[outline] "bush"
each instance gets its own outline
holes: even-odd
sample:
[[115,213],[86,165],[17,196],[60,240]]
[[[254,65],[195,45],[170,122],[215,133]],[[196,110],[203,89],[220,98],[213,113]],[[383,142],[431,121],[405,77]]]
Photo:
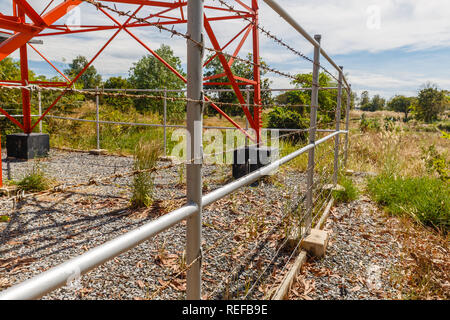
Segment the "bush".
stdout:
[[447,132],[447,133],[450,132],[450,121],[446,121],[442,122],[438,124],[437,125],[437,126],[439,130]]
[[433,174],[436,173],[442,181],[450,182],[450,172],[449,168],[448,163],[445,156],[439,153],[436,148],[434,144],[427,148],[422,148],[423,155],[422,159],[424,160],[429,174]]
[[352,180],[344,176],[341,176],[339,180],[339,185],[340,185],[345,189],[343,190],[336,190],[332,191],[333,198],[335,199],[336,203],[347,203],[356,200],[358,197],[358,190],[354,185]]
[[[280,107],[275,107],[273,111],[268,114],[268,128],[291,129],[307,129],[309,126],[309,119],[302,118],[301,113]],[[305,130],[304,132],[300,132],[290,136],[289,137],[295,141],[306,141],[307,132]]]
[[364,112],[361,116],[360,120],[360,124],[359,127],[361,132],[366,132],[370,129],[373,129],[377,131],[380,131],[381,126],[378,119],[376,118],[370,119],[366,118],[366,116]]
[[406,214],[411,216],[418,221],[425,225],[431,226],[446,233],[449,231],[450,223],[450,192],[449,183],[436,178],[426,177],[410,178],[397,177],[384,173],[376,177],[369,179],[368,184],[369,192],[374,200],[380,205],[384,207],[388,213],[395,215],[401,215]]
[[135,148],[134,161],[134,165],[133,169],[138,172],[134,176],[132,186],[132,193],[131,204],[133,208],[148,207],[153,203],[153,182],[152,171],[155,167],[159,156],[161,152],[161,147],[157,142],[153,141],[149,143],[144,143],[142,138]]

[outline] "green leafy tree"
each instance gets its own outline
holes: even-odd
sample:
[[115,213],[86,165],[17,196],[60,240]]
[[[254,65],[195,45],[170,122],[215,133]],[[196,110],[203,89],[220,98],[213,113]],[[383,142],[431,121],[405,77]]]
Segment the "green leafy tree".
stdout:
[[[21,114],[22,107],[21,102],[21,90],[5,90],[0,90],[0,105],[4,110],[10,114]],[[8,57],[0,61],[0,79],[5,80],[20,80],[20,67],[19,63],[15,61],[12,58]],[[19,131],[18,130],[17,126],[5,117],[1,117],[0,120],[0,126],[1,134],[4,135]],[[5,139],[2,139],[2,143],[4,143]]]
[[[146,55],[133,65],[129,71],[129,82],[131,87],[141,89],[184,89],[185,83],[162,63],[152,55]],[[185,76],[182,67],[181,59],[175,55],[172,49],[167,45],[162,45],[155,52],[180,74]],[[150,99],[137,99],[135,102],[137,109],[141,111],[151,111],[161,113],[163,112],[163,101],[148,98]],[[183,117],[185,110],[185,103],[182,101],[178,101],[167,103],[169,117]],[[168,97],[181,97],[183,93],[170,92],[166,93]],[[150,95],[156,95],[153,91]],[[162,93],[155,93],[159,95]]]
[[[80,77],[77,82],[81,84],[82,88],[88,89],[95,88],[101,85],[102,79],[101,75],[97,71],[94,66],[90,65]],[[89,62],[86,57],[80,55],[75,58],[71,61],[73,62],[69,64],[69,68],[64,70],[66,74],[73,79],[84,69]]]
[[[101,103],[106,103],[122,111],[126,111],[127,110],[134,105],[133,99],[129,97],[119,97],[115,96],[115,97],[106,96],[102,99]],[[106,89],[130,89],[130,84],[127,79],[123,78],[119,76],[120,77],[111,77],[107,80],[105,82],[103,87]],[[121,92],[119,90],[113,92]],[[112,91],[107,91],[110,92]]]
[[369,111],[373,112],[375,111],[384,109],[386,102],[386,100],[379,95],[374,95],[376,96],[373,96],[369,103],[364,105],[361,105],[361,110],[365,111]]
[[367,109],[369,104],[370,104],[370,99],[368,91],[364,91],[361,93],[360,102],[360,108],[361,110],[365,110]]
[[397,112],[401,112],[405,114],[405,121],[407,121],[408,117],[409,114],[412,109],[412,103],[414,98],[412,97],[406,97],[402,95],[397,95],[391,99],[387,104],[388,109]]
[[[318,96],[319,107],[318,114],[318,121],[322,123],[329,123],[333,121],[335,116],[335,111],[337,103],[337,94],[336,90],[320,90]],[[284,95],[289,103],[301,105],[304,104],[309,105],[311,101],[311,93],[310,89],[305,91],[294,91],[286,93]],[[292,81],[293,85],[298,88],[312,88],[312,73],[308,73],[306,74],[300,74],[296,76],[296,80]],[[319,86],[324,87],[334,86],[336,85],[328,75],[324,73],[319,73]],[[297,110],[302,116],[306,116],[305,111],[309,108],[302,107],[298,107]],[[344,94],[341,101],[345,106],[346,100],[345,95]]]
[[445,109],[448,105],[448,101],[445,95],[444,91],[438,89],[438,88],[435,84],[427,83],[424,87],[419,93],[417,99],[417,103],[415,107],[415,112],[417,119],[422,120],[428,123],[437,120],[439,116]]
[[[232,72],[235,76],[242,77],[247,79],[254,80],[253,66],[240,61],[235,61],[231,67]],[[262,106],[272,105],[272,95],[270,91],[263,91],[270,88],[270,80],[262,77],[266,74],[265,69],[260,69],[261,77],[261,87],[263,90],[261,93]],[[219,92],[210,94],[213,100],[226,103],[239,103],[238,99],[234,91],[232,92]],[[205,67],[205,77],[214,75],[224,73],[223,67],[217,56]],[[241,106],[226,106],[222,108],[230,115],[244,115],[244,113]],[[217,82],[222,83],[229,82],[228,77],[222,77],[220,78],[211,80],[210,82]],[[207,89],[223,89],[225,85],[208,85]],[[207,108],[207,114],[214,114],[217,112],[212,108]],[[253,91],[250,91],[250,104],[252,104],[254,100],[254,96]],[[246,59],[251,60],[253,59],[252,54],[248,54]],[[240,86],[243,93],[245,100],[246,96],[243,86]],[[261,59],[260,64],[266,67],[266,63]],[[210,55],[206,60],[206,61],[210,59]]]
[[[274,128],[299,129],[304,129],[308,128],[309,124],[309,119],[303,117],[299,112],[282,107],[275,107],[268,115],[268,128]],[[306,131],[302,131],[289,136],[288,138],[297,141],[303,141],[306,139],[307,133]]]

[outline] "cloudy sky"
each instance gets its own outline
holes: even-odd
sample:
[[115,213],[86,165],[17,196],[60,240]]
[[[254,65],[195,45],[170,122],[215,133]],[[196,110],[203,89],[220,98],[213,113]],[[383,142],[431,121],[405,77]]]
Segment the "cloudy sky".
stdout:
[[[354,89],[359,93],[364,90],[389,98],[396,94],[414,95],[423,84],[429,81],[435,83],[441,88],[450,90],[450,20],[448,16],[450,9],[450,1],[445,0],[277,0],[311,35],[318,33],[322,35],[322,46],[338,65],[343,65],[346,76]],[[112,35],[111,30],[102,32],[43,38],[44,44],[37,47],[59,67],[64,68],[78,53],[91,58]],[[94,65],[105,78],[118,75],[127,76],[129,67],[147,52],[141,46],[123,31],[102,54]],[[271,67],[294,74],[298,72],[310,72],[312,67],[310,63],[303,60],[262,35],[261,40],[261,56]],[[313,47],[265,4],[260,0],[261,12],[261,26],[275,34],[291,46],[311,57],[313,52]],[[175,37],[171,38],[167,33],[156,31],[151,27],[131,30],[155,50],[163,43],[169,44],[181,58],[185,67],[185,39]],[[88,4],[82,4],[79,8],[59,21],[60,23],[103,24],[111,24],[110,20],[103,16]],[[244,26],[241,20],[225,23],[217,22],[212,25],[222,43],[228,41],[238,29]],[[30,51],[31,68],[39,74],[55,75],[38,55]],[[273,88],[291,87],[290,80],[273,74],[267,74],[273,82]],[[0,0],[0,13],[11,14],[11,0]],[[49,1],[28,0],[38,12],[42,10]],[[251,47],[250,41],[243,49],[240,55],[244,57]],[[219,4],[214,0],[205,0],[205,4]],[[134,7],[117,6],[128,11]],[[177,25],[177,30],[184,32],[184,28]],[[324,64],[330,71],[332,66]],[[141,16],[149,11],[143,11]],[[16,52],[13,57],[18,57]]]

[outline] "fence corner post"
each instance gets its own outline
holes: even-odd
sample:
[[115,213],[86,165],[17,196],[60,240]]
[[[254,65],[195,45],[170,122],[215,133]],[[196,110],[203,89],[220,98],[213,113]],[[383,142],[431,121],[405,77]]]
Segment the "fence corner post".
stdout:
[[187,147],[186,181],[187,185],[187,201],[196,204],[198,208],[198,212],[187,219],[186,242],[186,262],[189,267],[187,271],[187,279],[186,298],[189,300],[201,300],[201,265],[202,255],[201,248],[202,226],[202,112],[203,103],[197,101],[203,100],[203,44],[203,26],[204,4],[203,0],[188,0],[188,5],[187,14],[188,18],[187,27],[187,32],[192,40],[187,40],[187,96],[188,100],[187,107],[187,128],[188,132]]
[[96,140],[97,146],[96,144],[97,150],[100,150],[100,135],[99,116],[99,91],[97,86],[96,89]]
[[348,154],[349,136],[349,121],[350,117],[351,97],[351,86],[350,84],[348,89],[347,96],[346,115],[346,133],[344,155],[344,167],[347,167]]
[[164,112],[163,117],[163,122],[164,126],[163,128],[164,134],[164,156],[167,156],[167,89],[165,86],[164,90],[163,107],[164,110],[162,111]]
[[[342,91],[343,73],[343,67],[339,65],[340,71],[339,69],[338,91],[337,100],[337,104],[335,116],[335,121],[336,123],[335,128],[336,132],[340,132],[341,110]],[[337,185],[338,180],[339,162],[339,150],[340,138],[340,134],[338,133],[335,137],[334,163],[333,182],[334,185]]]
[[[39,118],[39,120],[42,115],[42,101],[41,94],[41,90],[38,86],[38,104]],[[42,120],[40,121],[39,122],[39,132],[42,133],[43,128],[42,124]]]
[[[321,35],[315,35],[314,38],[320,46],[314,47],[314,59],[313,70],[312,89],[311,98],[310,117],[309,140],[309,144],[315,144],[317,125],[318,94],[319,90],[319,80],[320,58],[320,47]],[[314,169],[315,163],[315,146],[308,151],[307,183],[306,208],[306,234],[310,232],[312,220],[313,202]]]

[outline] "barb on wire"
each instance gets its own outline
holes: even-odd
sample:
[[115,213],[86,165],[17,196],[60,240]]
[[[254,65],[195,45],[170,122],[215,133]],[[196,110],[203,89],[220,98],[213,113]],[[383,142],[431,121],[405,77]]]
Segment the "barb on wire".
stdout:
[[[96,92],[90,90],[86,90],[73,88],[68,88],[64,89],[60,88],[42,87],[35,85],[13,86],[1,86],[0,84],[0,89],[13,90],[19,90],[23,89],[30,90],[53,91],[77,94],[81,94],[91,96],[105,96],[119,98],[149,99],[162,101],[164,100],[172,102],[181,101],[188,102],[203,103],[207,104],[212,103],[219,106],[227,106],[231,107],[236,106],[257,107],[261,107],[261,105],[245,103],[245,104],[229,102],[225,102],[201,100],[192,99],[185,97],[174,97],[162,95],[133,94],[128,93],[119,91],[120,92],[107,92],[100,90]],[[275,106],[282,107],[311,107],[310,105],[304,104],[278,104]]]
[[256,66],[269,72],[275,73],[282,76],[296,80],[297,78],[290,74],[262,64],[258,64],[248,59],[242,58],[236,55],[229,54],[220,50],[217,50],[213,48],[207,47],[201,42],[195,40],[187,34],[185,34],[175,30],[174,28],[168,28],[164,26],[158,22],[151,22],[143,18],[139,18],[134,15],[127,12],[121,11],[98,2],[93,0],[81,0],[92,5],[96,7],[108,10],[117,14],[121,16],[127,16],[134,19],[138,22],[148,24],[149,26],[153,26],[157,28],[161,31],[162,30],[169,32],[173,35],[180,36],[202,48],[210,52],[225,56],[231,59],[239,60],[240,61],[251,65]]
[[[269,38],[273,40],[280,45],[286,48],[290,51],[309,62],[314,63],[313,59],[310,58],[301,52],[295,49],[291,46],[289,45],[269,31],[267,30],[259,24],[258,23],[257,27],[259,30]],[[219,2],[224,6],[231,10],[236,11],[237,15],[238,15],[242,18],[253,24],[254,23],[252,19],[240,14],[234,7],[234,6],[229,4],[222,0],[213,0]]]

